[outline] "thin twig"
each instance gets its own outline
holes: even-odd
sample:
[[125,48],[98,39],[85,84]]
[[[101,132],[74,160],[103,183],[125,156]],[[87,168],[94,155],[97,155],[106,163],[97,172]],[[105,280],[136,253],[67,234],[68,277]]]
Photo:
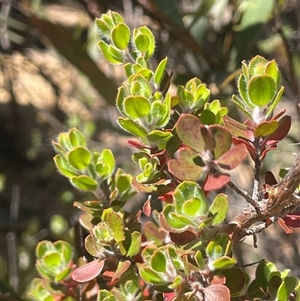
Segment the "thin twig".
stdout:
[[246,191],[243,191],[236,186],[232,181],[229,181],[227,184],[230,188],[234,190],[237,194],[243,197],[247,202],[253,206],[256,211],[258,215],[261,215],[260,210],[257,204],[249,195]]

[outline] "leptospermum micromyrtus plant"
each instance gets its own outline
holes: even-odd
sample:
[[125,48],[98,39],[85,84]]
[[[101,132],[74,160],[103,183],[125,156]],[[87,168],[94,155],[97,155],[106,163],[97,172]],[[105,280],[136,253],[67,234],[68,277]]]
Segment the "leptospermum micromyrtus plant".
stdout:
[[[116,167],[115,158],[111,150],[92,151],[82,133],[76,127],[59,134],[53,145],[57,154],[54,159],[57,168],[77,189],[94,194],[94,198],[89,201],[74,203],[82,212],[79,218],[80,226],[86,229],[85,250],[94,258],[89,263],[72,258],[72,247],[64,241],[53,242],[43,241],[38,244],[36,252],[37,259],[36,268],[42,278],[33,280],[26,296],[31,300],[179,300],[201,301],[224,300],[299,300],[299,279],[288,275],[290,270],[279,272],[271,261],[263,260],[258,264],[253,281],[232,255],[232,233],[224,230],[224,222],[230,207],[227,195],[216,191],[228,186],[243,194],[232,181],[228,172],[240,165],[246,156],[250,155],[255,164],[254,189],[258,189],[261,173],[261,164],[267,152],[272,151],[287,134],[291,125],[291,119],[284,111],[273,113],[285,89],[281,85],[281,75],[275,60],[269,61],[260,56],[255,57],[248,63],[242,61],[242,69],[238,81],[238,95],[233,95],[232,100],[248,118],[243,124],[227,115],[228,111],[218,100],[210,101],[210,90],[197,78],[193,78],[183,86],[178,86],[176,96],[169,92],[170,76],[166,70],[168,58],[162,60],[152,69],[151,58],[155,49],[155,38],[150,29],[145,26],[132,30],[126,25],[121,15],[112,10],[95,20],[101,39],[98,46],[105,60],[112,64],[118,64],[124,67],[126,79],[118,90],[116,105],[119,112],[118,125],[133,136],[127,143],[134,149],[133,160],[141,170],[136,176]],[[139,212],[128,212],[123,207],[138,191],[147,194],[148,200]],[[298,215],[286,215],[280,222],[284,229],[300,226]],[[258,206],[259,196],[254,192],[252,197],[245,195],[245,199],[258,211],[258,215],[262,215]],[[151,208],[151,197],[162,201],[162,210],[158,211]],[[269,172],[264,188],[271,186],[274,178]],[[140,219],[144,214],[149,218],[146,222]],[[212,200],[209,193],[213,191],[217,192]]]

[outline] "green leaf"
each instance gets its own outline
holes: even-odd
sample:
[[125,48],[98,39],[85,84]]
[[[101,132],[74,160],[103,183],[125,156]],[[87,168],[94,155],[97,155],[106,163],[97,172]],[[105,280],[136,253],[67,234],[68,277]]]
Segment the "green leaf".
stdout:
[[203,124],[210,125],[215,123],[216,117],[214,113],[212,111],[208,110],[207,111],[206,109],[202,111],[200,116],[200,120]]
[[145,282],[154,285],[162,285],[166,284],[166,282],[160,275],[149,268],[143,266],[139,264],[137,264],[138,266],[138,270],[141,277]]
[[124,101],[127,95],[126,90],[124,86],[122,86],[118,88],[118,91],[116,99],[116,103],[117,107],[121,114],[125,115],[124,106]]
[[130,31],[129,27],[125,24],[124,23],[120,23],[113,29],[111,34],[112,36],[112,40],[114,44],[117,48],[121,50],[125,50],[128,46],[128,44],[130,40]]
[[84,191],[95,191],[98,185],[96,181],[90,177],[85,175],[79,175],[81,176],[74,177],[71,179],[71,183],[77,188]]
[[267,105],[268,103],[272,101],[274,97],[276,92],[276,88],[275,81],[270,76],[258,75],[259,76],[254,76],[250,81],[248,87],[248,91],[249,97],[252,103],[260,107]]
[[110,29],[107,25],[106,22],[105,22],[100,18],[96,18],[95,23],[100,32],[103,37],[109,37],[110,35]]
[[222,275],[224,275],[226,279],[226,285],[229,289],[231,293],[232,297],[236,294],[240,293],[245,287],[247,283],[246,280],[246,274],[240,268],[232,267],[233,268],[225,269],[222,271]]
[[251,113],[247,107],[245,107],[245,105],[243,101],[238,97],[236,95],[232,95],[232,102],[242,111],[249,117],[252,118]]
[[236,264],[236,260],[227,256],[223,256],[217,259],[213,262],[213,266],[215,270],[221,270],[230,268]]
[[167,57],[160,61],[160,62],[156,69],[156,70],[153,77],[154,82],[157,88],[160,84],[163,78],[165,71],[165,70],[167,63],[168,59]]
[[141,126],[132,120],[125,118],[119,117],[118,120],[119,125],[125,130],[136,136],[140,138],[144,141],[146,141],[147,134],[148,134],[146,130]]
[[241,31],[253,27],[258,24],[265,24],[268,20],[272,12],[274,5],[274,0],[266,0],[262,2],[263,1],[257,0],[253,0],[249,2],[245,2],[243,8],[244,8],[240,24],[237,29]]
[[52,253],[55,249],[52,243],[52,242],[44,240],[37,244],[35,253],[37,258],[39,259],[43,258],[43,257],[47,252],[52,251]]
[[150,41],[147,35],[140,33],[136,35],[135,34],[134,41],[135,45],[138,50],[142,53],[146,53],[149,47],[150,43]]
[[136,231],[135,230],[132,234],[131,232],[131,243],[129,248],[127,252],[127,256],[131,256],[130,257],[137,255],[140,250],[141,246],[142,237],[140,232]]
[[53,245],[57,251],[63,258],[65,263],[68,263],[72,258],[72,249],[71,245],[64,241],[60,240],[59,240],[55,242],[54,241]]
[[279,275],[274,275],[269,281],[267,286],[268,290],[268,292],[273,300],[275,300],[276,296],[277,296],[278,290],[281,284],[282,284],[282,280],[279,272]]
[[59,134],[57,139],[59,144],[60,144],[62,148],[66,150],[68,152],[73,149],[73,147],[70,141],[69,133],[64,133],[66,132]]
[[55,277],[55,282],[61,282],[68,279],[68,277],[69,279],[73,270],[70,266],[69,268],[65,268],[62,272],[58,273]]
[[59,171],[60,173],[69,178],[70,178],[77,175],[76,170],[70,165],[68,160],[60,155],[56,155],[53,159],[55,163],[56,167]]
[[248,91],[248,82],[246,82],[245,77],[243,74],[239,76],[238,83],[238,90],[241,97],[243,101],[242,102],[243,107],[245,108],[249,108],[253,109],[254,107],[253,102],[252,104],[249,98]]
[[115,168],[115,159],[113,154],[111,150],[109,149],[104,149],[101,153],[100,157],[98,158],[97,163],[95,167],[97,174],[103,178],[107,178],[111,176]]
[[120,193],[124,192],[131,188],[132,178],[132,176],[128,174],[122,174],[117,177],[117,179],[116,184],[117,188]]
[[176,209],[177,212],[181,212],[185,202],[189,200],[197,199],[197,202],[201,202],[198,205],[198,214],[201,215],[206,215],[208,210],[208,207],[204,193],[200,188],[197,183],[190,181],[185,181],[176,187],[176,188],[173,195]]
[[167,261],[165,256],[161,251],[157,250],[158,251],[155,251],[151,257],[150,263],[151,267],[154,271],[159,272],[165,273],[166,271],[167,265]]
[[159,149],[164,149],[166,146],[168,142],[172,136],[172,133],[170,132],[166,132],[158,130],[154,130],[149,133],[147,137],[150,142],[157,144]]
[[177,214],[174,210],[174,206],[170,204],[167,204],[164,208],[162,212],[162,217],[163,215],[164,220],[172,229],[176,230],[180,230],[180,232],[181,232],[188,229],[188,228],[191,224],[191,221],[187,218],[181,215]]
[[114,64],[119,64],[123,63],[123,57],[119,50],[115,48],[111,45],[109,45],[102,40],[98,43],[98,46],[103,56],[109,63]]
[[89,151],[86,148],[82,147],[79,146],[72,150],[68,155],[68,160],[70,164],[73,167],[79,170],[82,170],[86,168],[89,164],[91,160],[91,155]]
[[229,206],[228,205],[228,199],[227,195],[220,193],[214,199],[209,209],[209,212],[213,214],[214,216],[213,220],[212,225],[217,225],[224,221],[225,217],[226,218]]
[[125,98],[124,103],[124,111],[127,115],[129,117],[133,119],[136,119],[141,118],[148,115],[150,111],[151,107],[150,103],[149,102],[145,97],[139,96],[129,96]]
[[69,132],[69,139],[71,143],[74,148],[80,146],[85,147],[86,145],[86,140],[84,136],[78,129],[74,128],[72,128]]
[[147,60],[152,56],[155,50],[155,40],[154,36],[152,32],[148,27],[144,26],[138,28],[138,32],[143,34],[147,36],[149,41],[147,49],[147,54],[146,52],[145,59]]
[[62,262],[60,254],[59,254],[56,252],[49,252],[44,256],[42,257],[44,258],[42,258],[45,264],[51,266],[59,266]]
[[125,237],[124,230],[124,225],[123,220],[121,216],[115,212],[110,212],[112,213],[108,213],[105,217],[105,220],[109,227],[113,233],[113,239],[118,243],[122,241]]
[[170,107],[168,104],[162,103],[160,101],[156,101],[152,103],[151,110],[151,116],[155,123],[155,126],[160,128],[165,126],[169,121],[170,117]]
[[288,299],[290,295],[294,290],[297,285],[298,281],[296,277],[285,277],[283,280],[283,281],[279,287],[277,293],[276,300],[281,301],[288,300]]
[[280,89],[281,90],[279,90],[271,104],[268,105],[270,105],[267,110],[266,114],[266,118],[267,118],[272,115],[273,112],[280,100],[282,96],[284,91],[284,87],[282,85]]
[[257,137],[263,137],[269,135],[273,133],[277,130],[278,126],[278,122],[276,120],[272,120],[270,121],[265,121],[257,125],[254,131],[254,136]]
[[276,90],[278,90],[280,89],[281,79],[281,75],[276,62],[274,59],[267,63],[267,64],[265,68],[265,75],[272,77],[276,84]]
[[191,198],[193,199],[188,200],[183,204],[182,211],[185,215],[192,217],[194,217],[198,215],[202,208],[203,203],[200,199],[196,198]]

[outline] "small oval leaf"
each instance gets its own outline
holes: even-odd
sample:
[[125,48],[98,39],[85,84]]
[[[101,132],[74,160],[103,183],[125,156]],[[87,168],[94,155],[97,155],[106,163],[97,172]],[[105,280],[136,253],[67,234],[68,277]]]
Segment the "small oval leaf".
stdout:
[[73,281],[74,280],[78,282],[87,282],[93,279],[98,276],[101,272],[103,268],[105,260],[104,262],[104,260],[98,261],[100,260],[95,260],[93,261],[88,263],[75,269],[72,274]]

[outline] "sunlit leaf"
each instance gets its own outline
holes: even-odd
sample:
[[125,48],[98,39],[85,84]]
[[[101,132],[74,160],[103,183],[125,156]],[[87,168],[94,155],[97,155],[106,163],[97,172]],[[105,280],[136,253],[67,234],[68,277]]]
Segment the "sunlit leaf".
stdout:
[[73,271],[72,276],[73,280],[77,281],[78,282],[86,282],[90,281],[96,277],[100,274],[103,268],[105,260],[95,260],[77,268]]

